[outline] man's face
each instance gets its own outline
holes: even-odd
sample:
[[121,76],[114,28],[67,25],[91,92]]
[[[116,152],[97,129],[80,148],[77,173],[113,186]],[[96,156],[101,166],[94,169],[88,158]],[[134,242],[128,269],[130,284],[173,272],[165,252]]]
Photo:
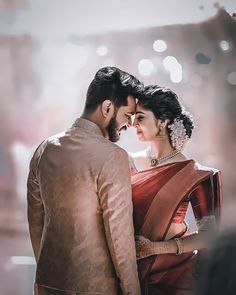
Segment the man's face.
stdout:
[[109,123],[107,128],[109,136],[110,141],[115,142],[119,140],[121,131],[123,130],[127,130],[127,128],[131,125],[132,125],[131,117],[134,113],[136,104],[135,103],[135,99],[133,96],[129,95],[127,98],[127,106],[122,106],[119,108],[111,119]]

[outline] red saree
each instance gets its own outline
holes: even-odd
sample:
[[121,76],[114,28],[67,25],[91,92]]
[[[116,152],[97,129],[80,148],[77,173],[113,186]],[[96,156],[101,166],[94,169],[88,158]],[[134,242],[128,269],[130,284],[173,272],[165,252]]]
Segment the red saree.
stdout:
[[[142,235],[153,241],[161,241],[165,239],[167,233],[171,223],[183,222],[189,201],[191,203],[196,220],[201,220],[204,216],[211,215],[215,215],[217,222],[219,219],[219,209],[221,206],[221,194],[220,175],[218,171],[213,169],[200,166],[192,160],[167,164],[159,167],[139,172],[132,172],[132,181],[135,231],[136,235]],[[142,294],[149,295],[184,295],[191,294],[192,286],[197,255],[192,252],[176,256],[175,254],[157,255],[138,260],[138,269],[142,290]],[[181,232],[178,237],[183,236]]]

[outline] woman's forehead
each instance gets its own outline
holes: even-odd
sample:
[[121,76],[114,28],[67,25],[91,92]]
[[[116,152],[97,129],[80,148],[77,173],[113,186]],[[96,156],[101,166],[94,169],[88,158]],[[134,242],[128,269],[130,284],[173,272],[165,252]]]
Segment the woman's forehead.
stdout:
[[136,105],[135,111],[136,113],[140,112],[144,112],[143,113],[148,111],[142,107],[138,102]]

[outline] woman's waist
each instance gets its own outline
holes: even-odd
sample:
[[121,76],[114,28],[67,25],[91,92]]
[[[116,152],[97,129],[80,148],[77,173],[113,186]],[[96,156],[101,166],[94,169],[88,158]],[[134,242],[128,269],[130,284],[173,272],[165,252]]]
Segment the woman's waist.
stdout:
[[187,223],[184,220],[183,222],[177,223],[171,223],[171,224],[168,230],[164,240],[169,240],[175,238],[177,238],[189,235],[190,234],[190,230]]

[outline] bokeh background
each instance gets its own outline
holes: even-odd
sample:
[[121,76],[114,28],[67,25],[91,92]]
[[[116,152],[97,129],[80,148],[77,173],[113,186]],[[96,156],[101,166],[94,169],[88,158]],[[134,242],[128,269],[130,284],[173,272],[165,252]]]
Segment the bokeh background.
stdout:
[[[193,113],[196,127],[191,141],[186,148],[186,154],[205,165],[219,168],[223,174],[223,205],[222,228],[235,225],[236,193],[236,30],[236,0],[213,1],[209,0],[149,0],[145,1],[137,0],[68,0],[0,0],[0,295],[31,295],[35,266],[29,238],[26,214],[26,184],[29,162],[35,147],[46,137],[68,128],[82,112],[87,88],[96,71],[101,67],[108,65],[114,65],[135,75],[146,84],[154,83],[172,88],[179,96],[185,107]],[[135,152],[146,146],[137,141],[134,130],[130,128],[122,137],[119,144],[128,151]]]

